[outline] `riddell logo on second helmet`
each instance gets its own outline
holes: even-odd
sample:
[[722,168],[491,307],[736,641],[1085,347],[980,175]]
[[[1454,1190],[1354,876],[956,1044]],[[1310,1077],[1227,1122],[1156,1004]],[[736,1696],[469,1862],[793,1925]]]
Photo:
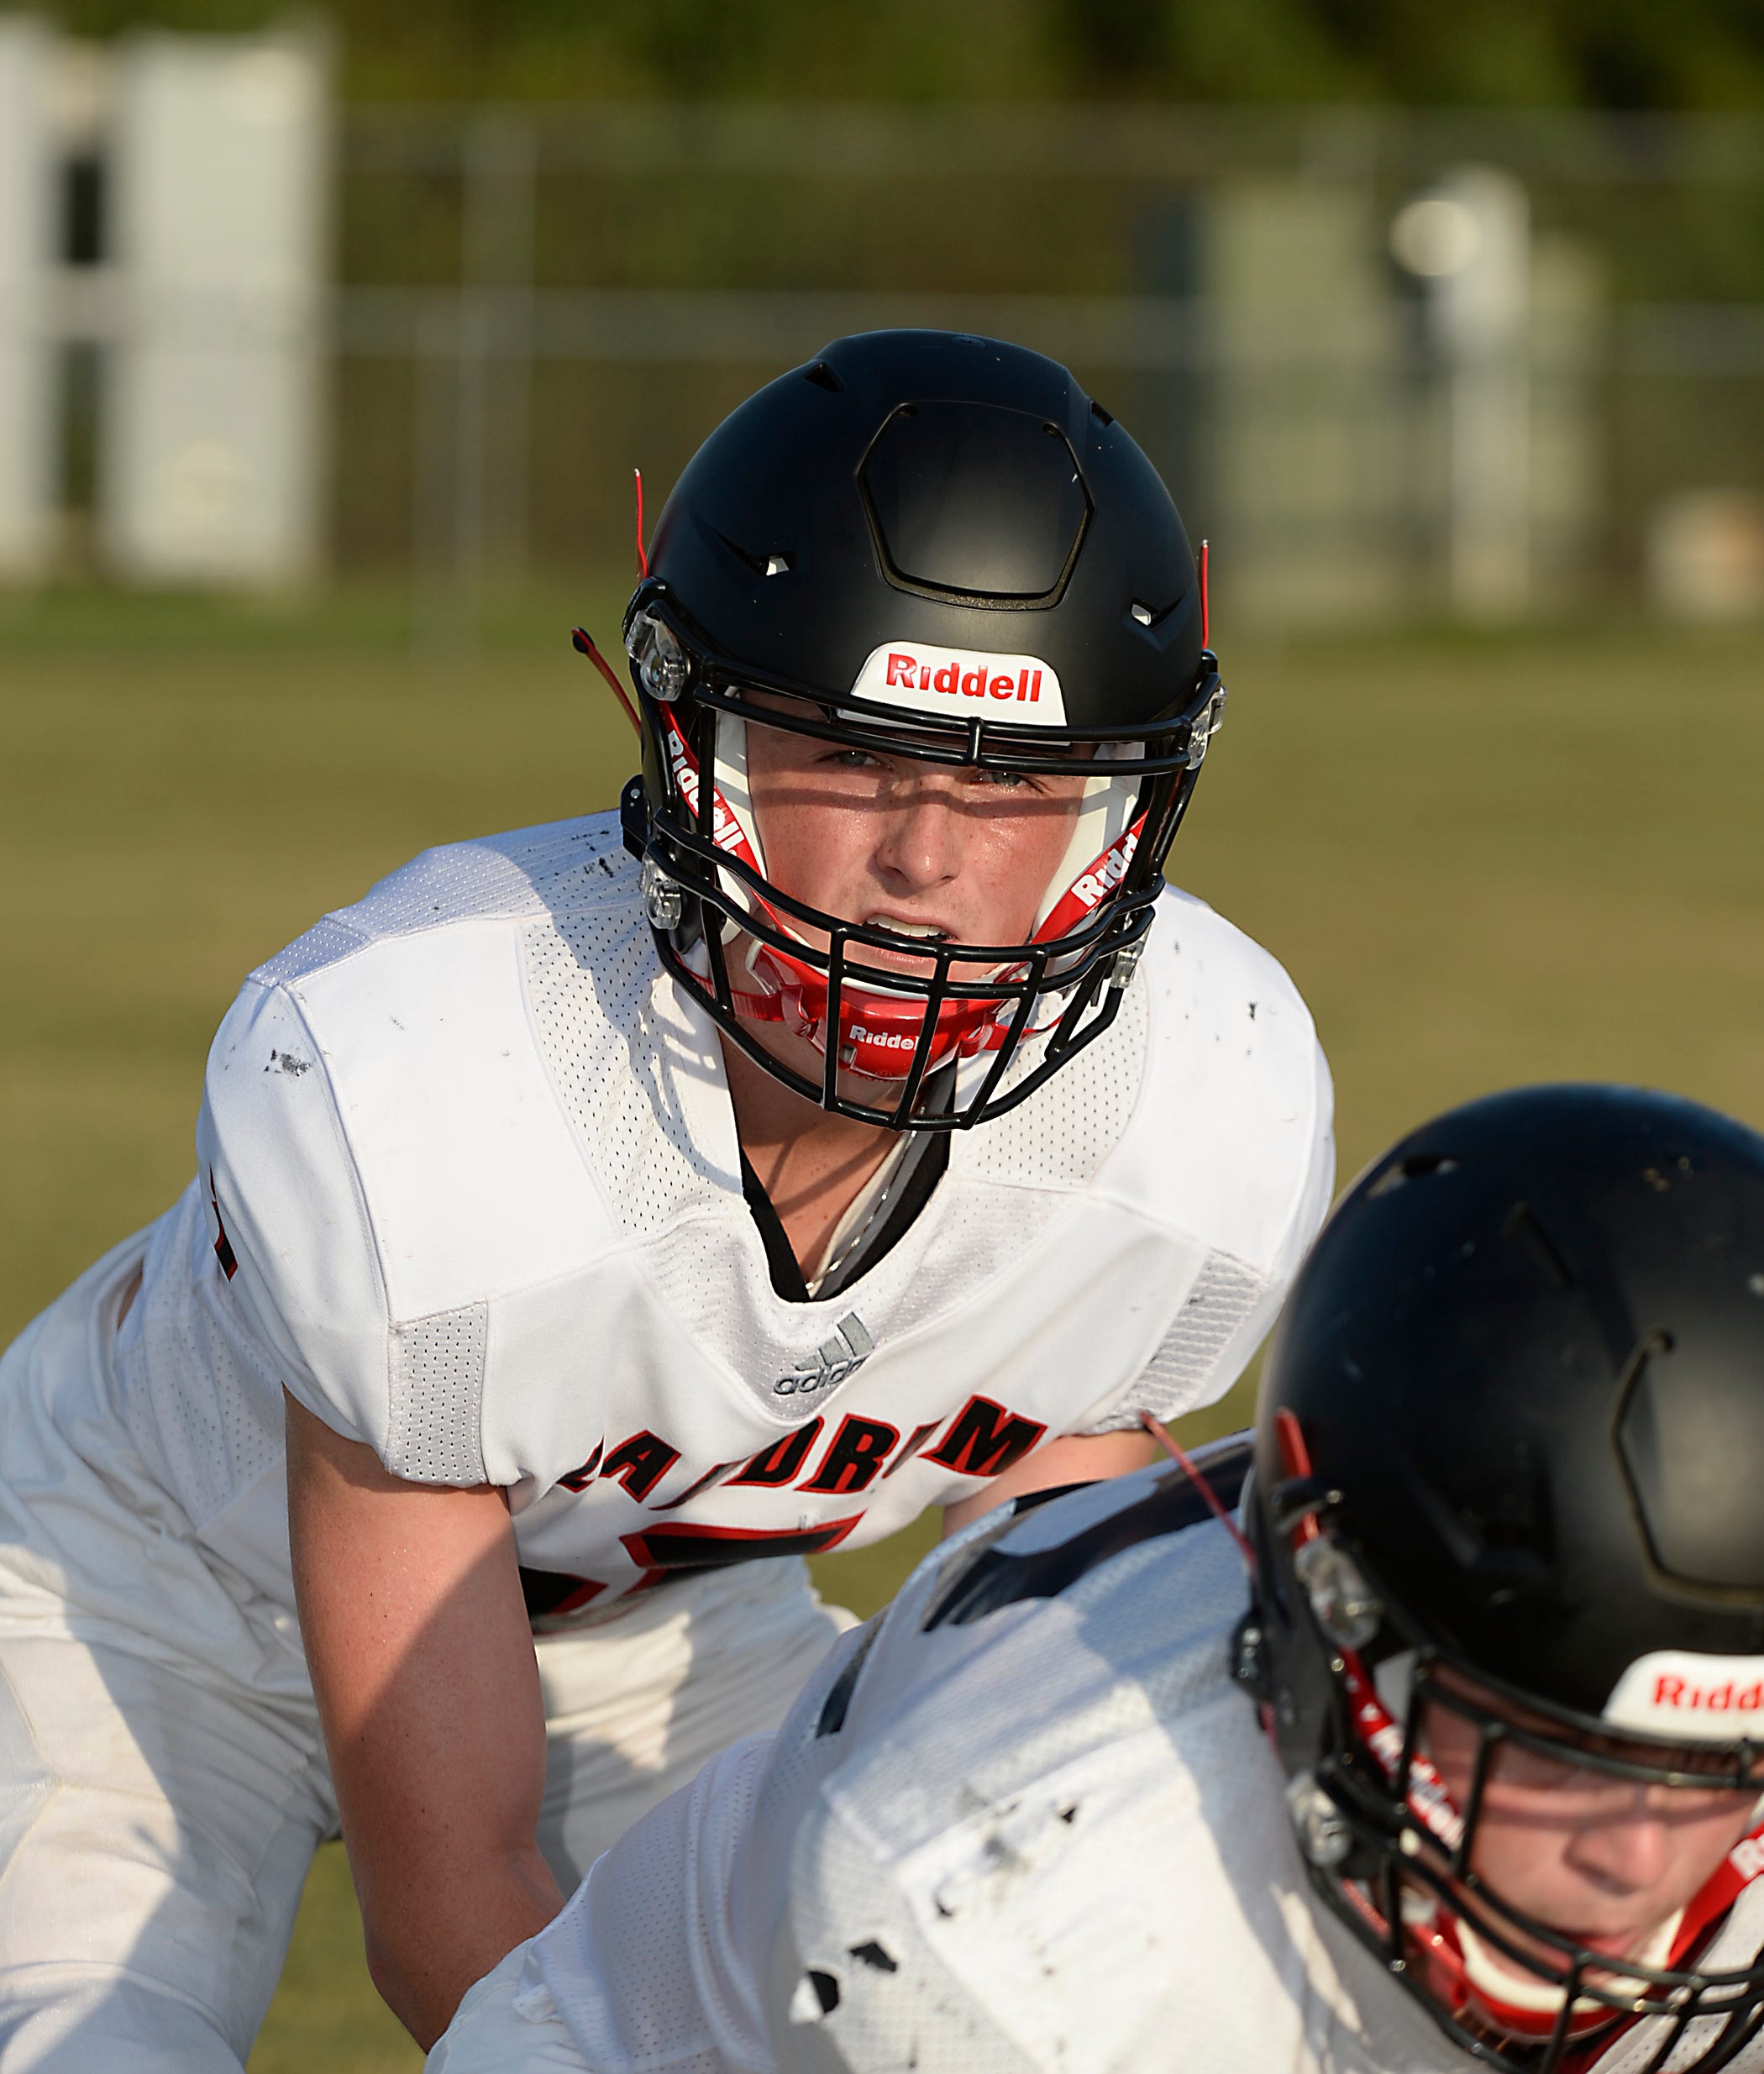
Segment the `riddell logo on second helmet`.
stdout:
[[852,687],[853,695],[909,711],[941,714],[958,711],[1008,724],[1059,727],[1065,722],[1064,701],[1057,672],[1033,655],[957,650],[902,642],[881,644],[870,653]]
[[1604,1720],[1613,1725],[1667,1735],[1674,1740],[1736,1740],[1743,1735],[1756,1739],[1755,1719],[1764,1711],[1764,1657],[1716,1657],[1687,1651],[1660,1651],[1643,1655],[1622,1674],[1604,1710]]

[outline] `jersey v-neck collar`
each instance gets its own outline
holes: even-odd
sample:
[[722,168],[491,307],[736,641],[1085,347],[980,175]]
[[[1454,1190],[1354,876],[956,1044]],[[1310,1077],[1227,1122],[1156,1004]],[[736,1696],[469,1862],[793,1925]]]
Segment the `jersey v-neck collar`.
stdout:
[[785,1302],[805,1304],[813,1300],[780,1216],[743,1148],[738,1148],[743,1193],[764,1247],[771,1285],[775,1294]]
[[739,1154],[743,1195],[762,1241],[774,1294],[787,1303],[826,1302],[843,1294],[878,1263],[914,1224],[948,1167],[950,1132],[924,1133],[906,1147],[853,1243],[810,1290],[777,1210],[743,1150]]
[[[676,1069],[669,1077],[691,1135],[717,1174],[738,1183],[762,1243],[773,1294],[791,1305],[827,1301],[847,1291],[883,1258],[913,1226],[950,1164],[952,1132],[916,1133],[855,1240],[811,1291],[778,1215],[740,1143],[719,1033],[713,1021],[659,963],[653,982],[651,1013],[665,1030]],[[850,1236],[843,1219],[837,1237]]]

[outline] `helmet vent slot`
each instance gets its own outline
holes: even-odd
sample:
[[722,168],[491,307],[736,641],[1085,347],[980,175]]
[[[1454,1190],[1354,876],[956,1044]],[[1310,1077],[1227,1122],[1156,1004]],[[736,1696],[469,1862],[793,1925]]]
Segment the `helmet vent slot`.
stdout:
[[796,555],[793,549],[761,553],[745,547],[720,529],[713,529],[717,539],[753,573],[762,577],[773,577],[790,572],[795,565]]
[[1371,1186],[1368,1192],[1368,1200],[1377,1200],[1392,1194],[1411,1182],[1456,1172],[1460,1163],[1450,1155],[1421,1153],[1407,1156],[1392,1163]]

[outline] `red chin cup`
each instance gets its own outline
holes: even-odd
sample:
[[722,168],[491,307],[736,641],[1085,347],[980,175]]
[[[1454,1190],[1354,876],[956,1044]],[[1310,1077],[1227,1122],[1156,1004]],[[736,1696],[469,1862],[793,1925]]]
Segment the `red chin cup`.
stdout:
[[[1403,1925],[1403,1943],[1409,1966],[1431,1998],[1465,2026],[1500,2038],[1541,2045],[1556,2036],[1563,1990],[1551,1980],[1541,1955],[1536,1977],[1541,1994],[1534,2004],[1511,2000],[1501,1994],[1496,1965],[1509,1966],[1503,1955],[1476,1960],[1467,1949],[1467,1940],[1494,1951],[1490,1939],[1476,1932],[1474,1914],[1442,1898]],[[1683,1913],[1667,1951],[1644,1963],[1668,1969],[1681,1969],[1726,1916],[1740,1893],[1764,1872],[1764,1822],[1758,1824],[1724,1859]],[[1343,1651],[1344,1682],[1362,1746],[1389,1780],[1394,1780],[1404,1738],[1402,1730],[1384,1710],[1355,1651]],[[1462,1835],[1462,1825],[1441,1779],[1423,1753],[1416,1753],[1410,1777],[1410,1810],[1445,1851],[1453,1850]],[[1613,2025],[1635,2021],[1634,2014],[1604,2001],[1578,1998],[1568,2014],[1565,2035],[1571,2041],[1609,2038]],[[1350,1886],[1348,1898],[1383,1933],[1385,1928],[1366,1896]],[[1625,1960],[1613,1956],[1599,1984],[1608,1989],[1625,1977]],[[1671,2008],[1664,1992],[1655,1990],[1662,2014]],[[1650,1992],[1637,1981],[1638,1998]]]
[[[1504,2000],[1486,1979],[1473,1978],[1462,1943],[1462,1919],[1457,1913],[1441,1905],[1430,1920],[1405,1925],[1404,1944],[1409,1964],[1431,1997],[1466,2028],[1508,2040],[1542,2045],[1555,2035],[1560,2015],[1559,1998],[1552,2007],[1529,2007]],[[1613,2024],[1624,2019],[1621,2012],[1606,2004],[1586,2000],[1569,2010],[1566,2036],[1575,2042],[1609,2032]],[[1551,1983],[1541,1974],[1540,1987],[1547,1988]]]
[[[1476,1935],[1462,1913],[1441,1903],[1428,1920],[1407,1925],[1405,1940],[1411,1965],[1433,1996],[1459,2019],[1496,2035],[1539,2044],[1554,2036],[1561,2004],[1543,2008],[1519,2005],[1502,1997],[1484,1966],[1474,1969],[1465,1952],[1465,1935]],[[1683,1970],[1726,1917],[1742,1893],[1764,1870],[1764,1823],[1760,1823],[1731,1850],[1683,1911],[1667,1951],[1645,1962],[1667,1970]],[[1634,2012],[1588,1998],[1571,2008],[1566,2029],[1570,2040],[1608,2040],[1613,2025],[1635,2021]],[[1625,1978],[1624,1959],[1613,1956],[1599,1984],[1608,1989]],[[1661,2014],[1669,2013],[1672,2003],[1666,1990],[1651,1991]],[[1637,1999],[1651,1993],[1637,1980]]]
[[[919,996],[886,996],[848,984],[841,989],[838,1063],[842,1069],[880,1081],[903,1081],[908,1077],[925,1026],[927,1003]],[[767,945],[752,952],[747,968],[765,991],[750,992],[732,984],[732,995],[738,1013],[749,1021],[777,1021],[825,1053],[829,988],[827,974]],[[971,1057],[1004,1041],[997,1000],[945,1000],[938,1008],[927,1066],[932,1069],[955,1057]]]

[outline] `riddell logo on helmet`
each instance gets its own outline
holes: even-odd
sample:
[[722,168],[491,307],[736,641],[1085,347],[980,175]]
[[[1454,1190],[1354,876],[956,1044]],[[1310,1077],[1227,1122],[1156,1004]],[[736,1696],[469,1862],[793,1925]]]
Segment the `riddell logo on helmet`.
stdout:
[[1062,727],[1066,722],[1063,697],[1057,673],[1042,659],[1031,655],[956,650],[902,642],[882,644],[871,652],[851,688],[854,696],[921,713],[943,715],[956,711],[1008,724]]
[[1086,911],[1094,910],[1114,887],[1125,878],[1137,845],[1137,827],[1129,829],[1091,868],[1074,881],[1070,892]]
[[1022,667],[1015,673],[990,671],[984,661],[969,670],[963,670],[953,661],[933,669],[931,664],[911,653],[890,650],[886,659],[885,681],[888,687],[934,690],[940,695],[1039,703],[1045,669]]
[[[689,811],[696,815],[698,797],[696,771],[688,750],[671,726],[664,738],[672,777]],[[713,790],[712,801],[713,840],[718,848],[750,856],[746,835],[719,790]]]
[[1611,1724],[1687,1740],[1732,1741],[1741,1735],[1756,1736],[1756,1716],[1764,1710],[1764,1658],[1708,1656],[1677,1651],[1655,1651],[1641,1657],[1624,1672],[1605,1707],[1604,1719]]
[[1764,1704],[1764,1678],[1753,1680],[1749,1685],[1737,1688],[1731,1678],[1719,1685],[1698,1686],[1679,1677],[1658,1674],[1654,1682],[1653,1699],[1655,1705],[1676,1710],[1684,1709],[1713,1713],[1730,1710],[1754,1711]]

